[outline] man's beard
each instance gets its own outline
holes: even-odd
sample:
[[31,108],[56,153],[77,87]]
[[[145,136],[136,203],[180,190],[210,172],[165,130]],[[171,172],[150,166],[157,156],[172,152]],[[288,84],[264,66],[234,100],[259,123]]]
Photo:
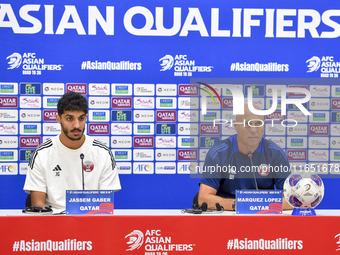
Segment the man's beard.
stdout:
[[74,129],[69,132],[72,132],[78,130],[80,132],[80,136],[76,138],[73,138],[68,135],[68,133],[69,133],[67,129],[63,127],[62,123],[60,123],[61,125],[61,127],[63,131],[67,138],[68,138],[73,141],[77,141],[81,139],[83,135],[84,131],[85,130],[78,129]]

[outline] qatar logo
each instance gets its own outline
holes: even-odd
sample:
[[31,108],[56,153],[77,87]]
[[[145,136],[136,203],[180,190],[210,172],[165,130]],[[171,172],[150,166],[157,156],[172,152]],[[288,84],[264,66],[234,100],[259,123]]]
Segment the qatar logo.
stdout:
[[85,161],[83,165],[83,170],[86,172],[91,172],[94,168],[94,163],[91,161]]
[[125,236],[125,239],[128,238],[128,241],[126,242],[129,247],[126,251],[132,251],[136,249],[139,249],[142,245],[144,241],[144,235],[141,231],[137,230],[135,230],[129,234]]
[[12,54],[5,59],[9,59],[8,65],[9,64],[10,66],[6,69],[12,69],[17,68],[21,65],[22,61],[22,58],[20,54],[18,53],[14,53]]
[[258,173],[262,176],[266,176],[268,175],[270,171],[269,170],[269,166],[265,164],[261,164],[258,169]]
[[307,60],[306,63],[308,63],[307,69],[308,68],[310,69],[306,72],[309,73],[314,72],[318,70],[320,66],[320,58],[315,56],[313,56],[313,57]]
[[170,55],[166,55],[160,59],[158,60],[162,63],[160,63],[161,67],[161,70],[159,71],[163,71],[170,70],[173,66],[174,62],[174,58]]

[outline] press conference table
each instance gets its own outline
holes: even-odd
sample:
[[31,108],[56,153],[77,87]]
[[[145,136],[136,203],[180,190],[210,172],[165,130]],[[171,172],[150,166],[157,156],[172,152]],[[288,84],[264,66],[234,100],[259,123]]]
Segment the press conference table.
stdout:
[[284,211],[284,215],[237,215],[233,212],[226,212],[215,214],[182,214],[180,210],[115,210],[113,215],[70,216],[66,215],[27,215],[18,210],[0,210],[0,223],[2,235],[0,239],[0,254],[94,254],[98,255],[115,254],[169,255],[174,254],[312,254],[340,254],[340,210],[316,210],[317,216],[291,216],[291,211]]

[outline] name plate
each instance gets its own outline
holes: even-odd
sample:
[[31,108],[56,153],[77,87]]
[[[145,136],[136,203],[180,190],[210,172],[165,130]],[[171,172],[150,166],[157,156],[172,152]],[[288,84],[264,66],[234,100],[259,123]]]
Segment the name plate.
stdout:
[[283,199],[282,190],[236,190],[236,214],[282,214],[282,201]]
[[66,190],[66,215],[85,215],[106,214],[113,214],[114,206],[114,194],[113,190]]

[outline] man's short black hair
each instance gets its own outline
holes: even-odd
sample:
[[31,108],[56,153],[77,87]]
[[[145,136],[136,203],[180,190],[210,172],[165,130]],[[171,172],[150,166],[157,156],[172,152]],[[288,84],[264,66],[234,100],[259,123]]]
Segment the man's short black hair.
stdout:
[[60,99],[57,106],[58,114],[60,116],[66,111],[83,111],[86,115],[88,112],[88,103],[86,98],[79,93],[71,91],[69,92],[64,94]]

